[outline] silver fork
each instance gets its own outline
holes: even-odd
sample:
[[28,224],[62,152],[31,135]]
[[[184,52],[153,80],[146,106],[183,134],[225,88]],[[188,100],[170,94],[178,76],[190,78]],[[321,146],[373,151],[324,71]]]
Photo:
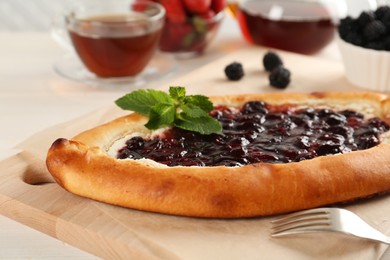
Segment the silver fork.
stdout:
[[295,234],[308,233],[326,231],[334,231],[349,234],[358,237],[380,242],[387,244],[390,244],[390,238],[369,225],[358,216],[350,211],[338,208],[318,208],[312,209],[289,214],[272,221],[271,236],[276,237]]

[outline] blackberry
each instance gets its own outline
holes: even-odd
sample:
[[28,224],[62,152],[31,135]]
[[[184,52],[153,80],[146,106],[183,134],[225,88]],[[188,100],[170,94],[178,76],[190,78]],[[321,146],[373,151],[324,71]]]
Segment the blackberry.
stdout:
[[263,65],[266,71],[271,71],[276,68],[282,65],[283,65],[283,63],[281,59],[276,53],[272,52],[268,52],[264,55],[263,60]]
[[364,40],[362,35],[358,33],[354,32],[352,32],[348,34],[346,38],[344,38],[345,41],[350,43],[354,45],[360,46],[364,46],[365,44],[365,40]]
[[352,17],[348,16],[347,17],[340,20],[340,25],[339,23],[338,30],[339,34],[342,39],[346,40],[346,39],[350,33],[356,33],[359,31],[359,27],[357,24],[357,23]]
[[384,50],[390,51],[390,36],[386,36],[388,37],[384,38],[383,42],[384,48]]
[[377,20],[382,20],[387,13],[390,13],[390,6],[381,6],[374,11],[375,16]]
[[381,20],[386,27],[388,32],[390,32],[390,12],[389,12],[385,14]]
[[291,74],[290,71],[282,66],[279,66],[272,71],[269,76],[270,85],[277,88],[282,89],[286,88],[290,82],[290,78]]
[[229,80],[235,80],[235,81],[239,80],[244,76],[244,72],[242,64],[237,62],[234,62],[226,66],[224,70],[225,74]]
[[369,23],[364,27],[363,32],[364,37],[369,41],[375,40],[386,34],[386,28],[384,24],[381,21],[375,20]]
[[358,25],[363,27],[369,23],[375,20],[375,16],[373,12],[367,11],[365,11],[361,13],[357,19],[357,21]]
[[384,42],[380,41],[370,41],[372,42],[368,42],[365,46],[365,48],[376,50],[385,50],[385,47]]

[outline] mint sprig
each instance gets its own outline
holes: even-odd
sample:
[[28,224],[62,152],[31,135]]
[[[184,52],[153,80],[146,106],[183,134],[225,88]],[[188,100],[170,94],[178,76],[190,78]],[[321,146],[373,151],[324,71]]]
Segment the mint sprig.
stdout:
[[131,110],[147,116],[149,117],[149,121],[144,125],[149,129],[157,129],[166,126],[174,126],[186,130],[200,133],[201,134],[206,135],[220,132],[222,129],[221,124],[215,119],[208,114],[213,109],[213,105],[207,96],[199,95],[190,95],[186,96],[186,91],[184,87],[177,86],[169,88],[169,94],[162,91],[151,89],[142,90],[142,89],[131,92],[120,98],[115,101],[116,105],[125,110]]

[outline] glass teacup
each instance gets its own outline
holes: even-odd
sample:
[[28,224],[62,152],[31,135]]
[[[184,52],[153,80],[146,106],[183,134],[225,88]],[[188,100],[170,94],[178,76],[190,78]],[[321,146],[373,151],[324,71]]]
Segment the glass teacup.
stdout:
[[160,4],[146,1],[126,0],[113,0],[109,1],[93,0],[80,2],[70,8],[65,12],[65,26],[73,46],[80,59],[88,70],[97,76],[102,78],[135,76],[141,73],[150,61],[157,49],[164,22],[165,14],[165,10]]

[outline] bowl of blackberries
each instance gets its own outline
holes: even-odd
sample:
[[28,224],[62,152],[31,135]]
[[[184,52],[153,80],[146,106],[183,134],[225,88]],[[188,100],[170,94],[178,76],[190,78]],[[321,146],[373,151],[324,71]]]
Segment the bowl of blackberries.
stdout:
[[347,79],[356,86],[363,88],[381,92],[386,92],[390,90],[390,6],[379,6],[376,10],[370,11],[364,11],[355,17],[348,16],[340,21],[338,28],[338,43],[345,69]]

